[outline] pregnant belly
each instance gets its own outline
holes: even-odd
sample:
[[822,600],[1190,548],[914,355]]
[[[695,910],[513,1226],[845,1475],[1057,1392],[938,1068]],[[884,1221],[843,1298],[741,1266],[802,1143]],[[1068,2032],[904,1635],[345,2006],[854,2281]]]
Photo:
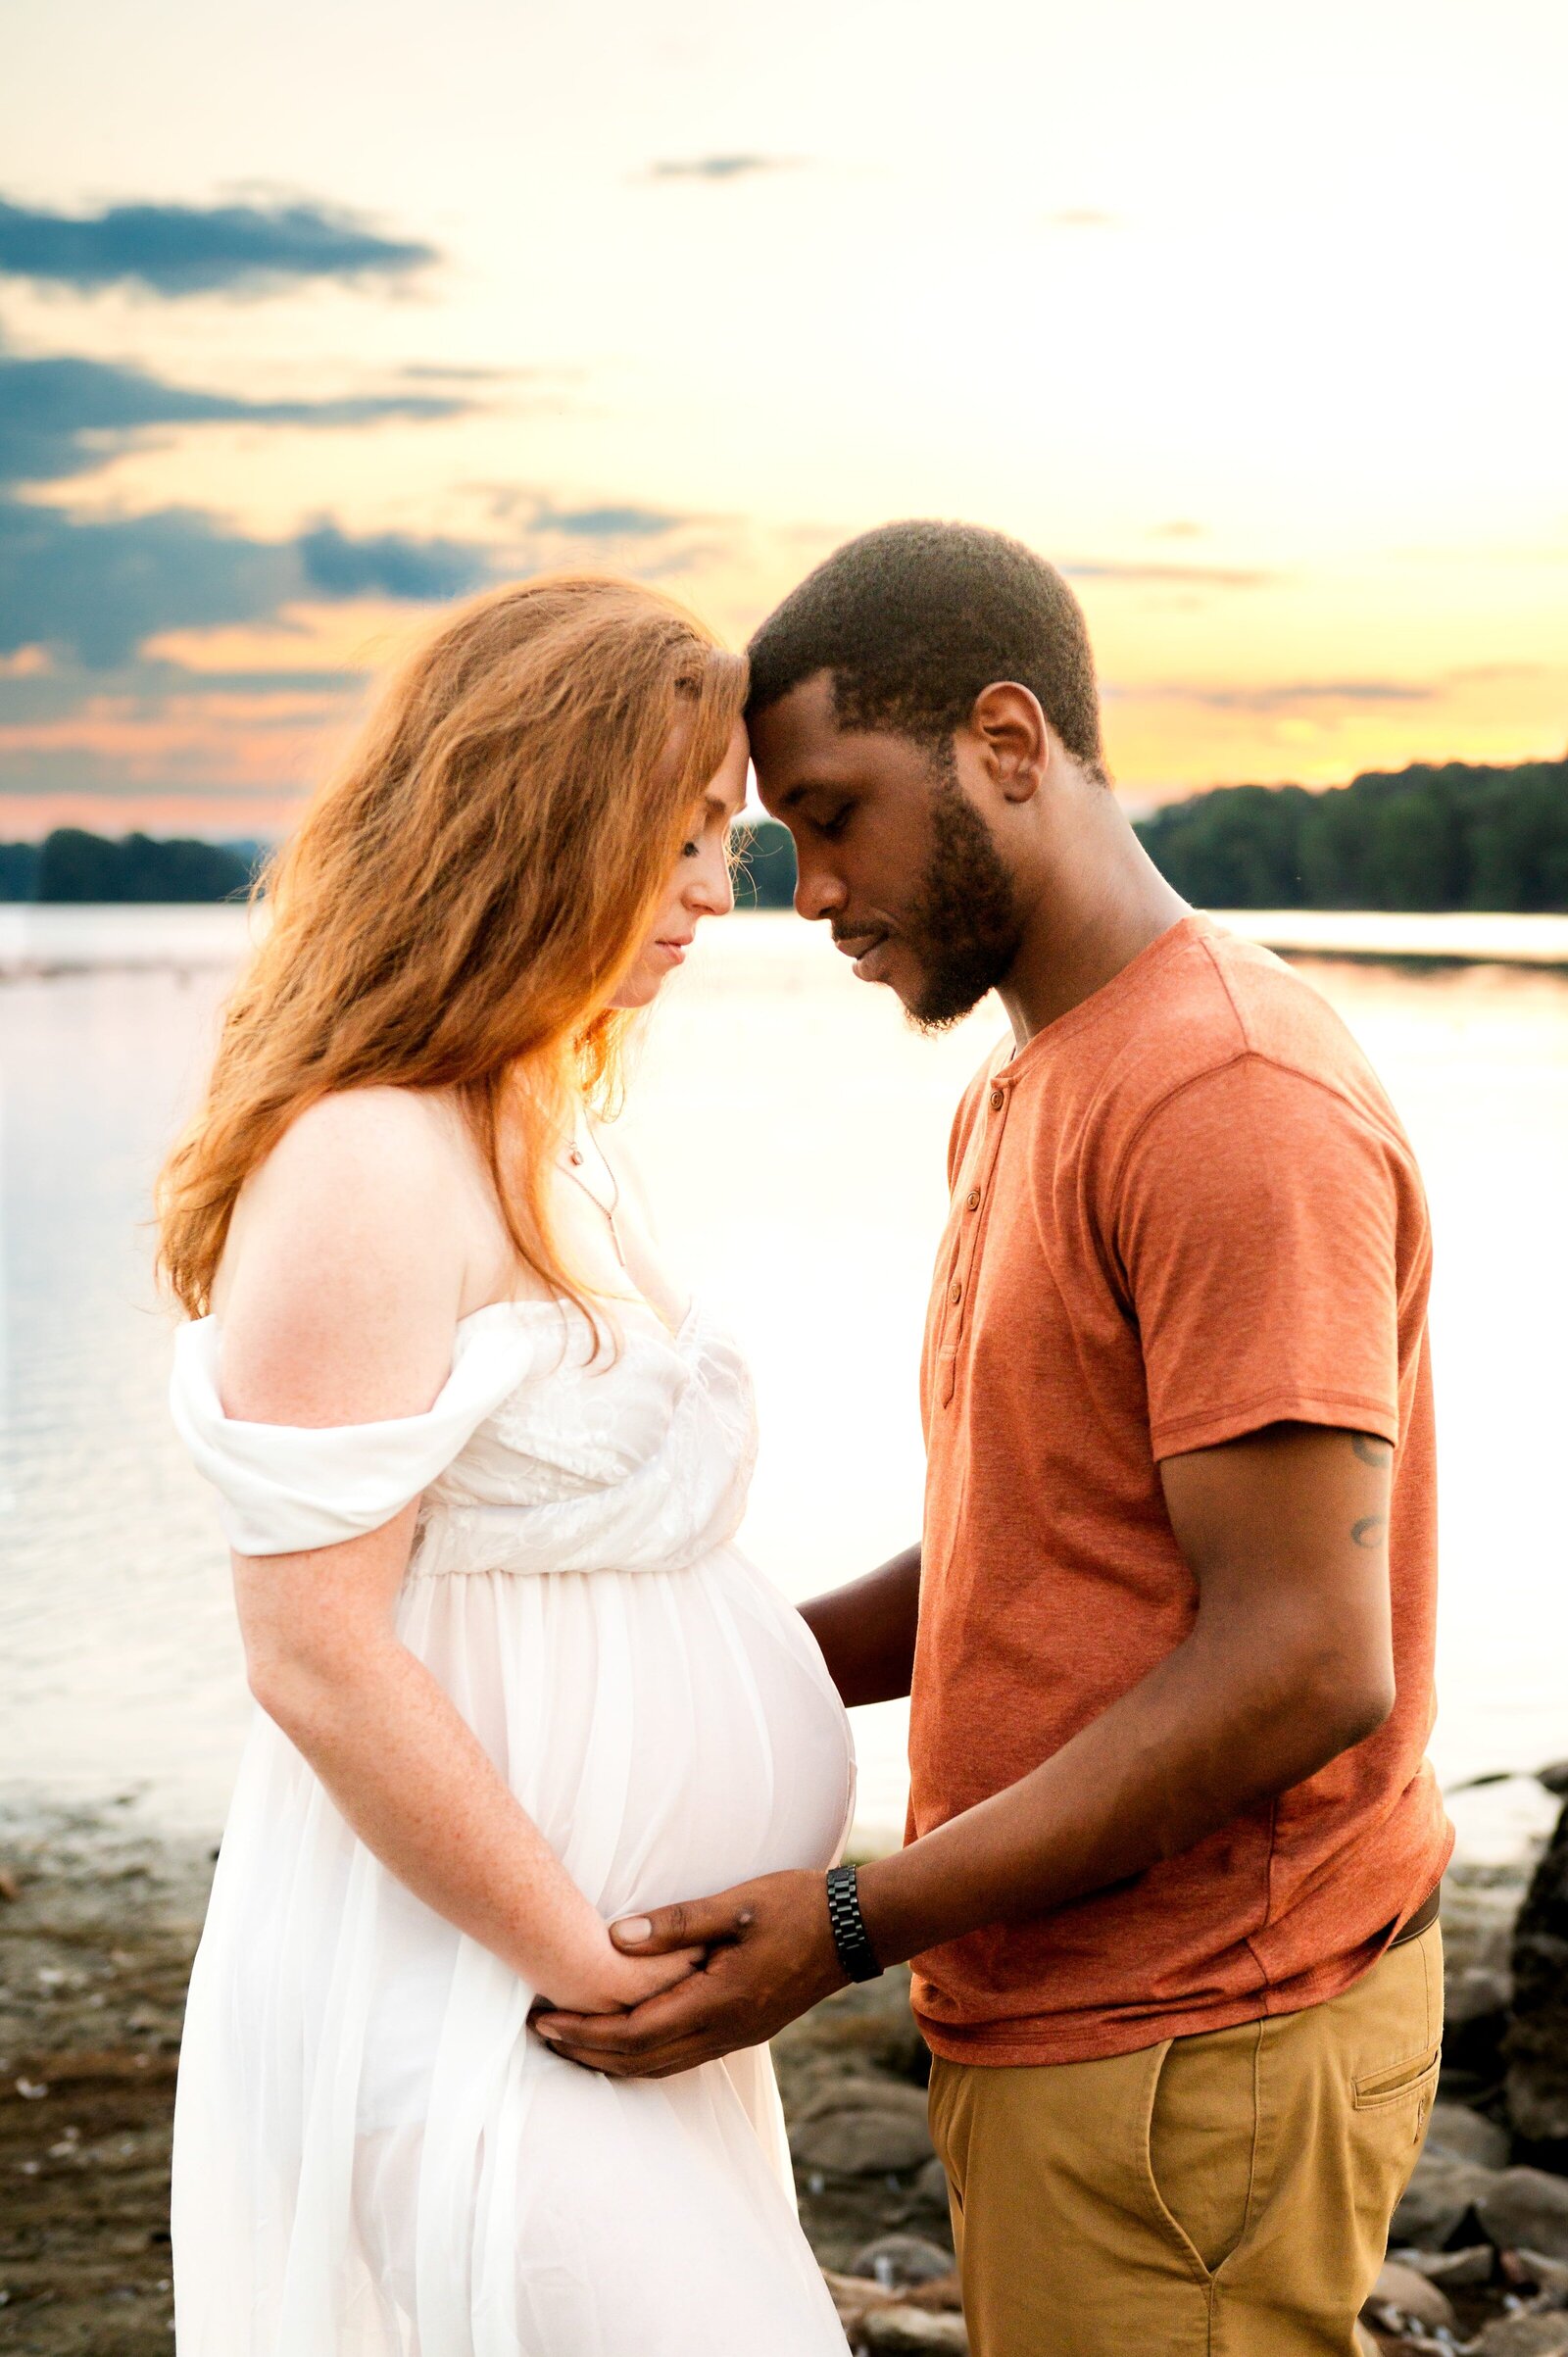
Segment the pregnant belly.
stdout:
[[[854,1765],[847,1720],[805,1622],[729,1548],[683,1573],[449,1576],[413,1583],[401,1601],[399,1633],[441,1682],[584,1892],[606,1918],[718,1891],[760,1873],[829,1865],[843,1844],[853,1798]],[[291,2085],[324,2038],[346,2069],[356,2040],[358,2131],[368,2138],[425,2119],[438,2058],[454,2036],[485,2047],[495,2070],[519,2036],[526,1992],[501,1966],[462,1964],[460,1935],[361,1849],[300,1758],[271,1723],[259,1718],[239,1780],[196,1977],[188,2038],[193,2051],[223,2049],[241,2019]]]
[[732,1547],[686,1571],[669,1573],[461,1576],[418,1584],[412,1593],[423,1625],[403,1632],[462,1706],[511,1785],[585,1892],[607,1916],[719,1891],[740,1880],[789,1867],[826,1867],[841,1850],[853,1802],[854,1762],[847,1718],[803,1620]]

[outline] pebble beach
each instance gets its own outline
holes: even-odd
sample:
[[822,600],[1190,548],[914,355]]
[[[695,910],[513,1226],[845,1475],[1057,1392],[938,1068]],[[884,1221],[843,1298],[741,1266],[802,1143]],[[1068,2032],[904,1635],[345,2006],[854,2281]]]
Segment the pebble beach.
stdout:
[[[183,1994],[213,1868],[212,1846],[147,1832],[130,1801],[99,1807],[0,1806],[0,2350],[38,2357],[165,2357],[173,2332],[167,2178]],[[1512,1864],[1459,1862],[1443,1893],[1448,2021],[1444,2072],[1422,2158],[1394,2225],[1390,2261],[1362,2319],[1366,2349],[1496,2357],[1568,2357],[1568,1994],[1560,1965],[1568,1946],[1568,1811],[1553,1837]],[[774,2041],[804,2223],[856,2352],[965,2351],[944,2183],[925,2124],[926,2050],[909,2016],[906,1971],[831,1997]]]

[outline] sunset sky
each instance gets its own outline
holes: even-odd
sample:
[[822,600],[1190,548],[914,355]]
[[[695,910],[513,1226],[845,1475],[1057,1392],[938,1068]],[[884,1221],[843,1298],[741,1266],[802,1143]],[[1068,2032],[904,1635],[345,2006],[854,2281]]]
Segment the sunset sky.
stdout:
[[1568,747],[1568,13],[1559,0],[1321,0],[1309,11],[1231,1],[799,0],[788,10],[737,0],[447,0],[439,10],[402,0],[2,0],[0,100],[0,840],[66,822],[236,835],[276,831],[353,726],[369,670],[444,597],[545,565],[603,564],[664,581],[738,640],[813,561],[855,530],[898,515],[964,516],[1013,531],[1068,569],[1089,612],[1105,687],[1110,760],[1130,804],[1242,778],[1325,783],[1416,759],[1516,760]]

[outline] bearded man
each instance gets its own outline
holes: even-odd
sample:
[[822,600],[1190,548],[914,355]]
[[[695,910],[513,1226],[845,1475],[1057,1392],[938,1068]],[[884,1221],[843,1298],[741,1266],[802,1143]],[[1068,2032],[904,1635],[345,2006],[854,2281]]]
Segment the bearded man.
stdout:
[[622,2018],[545,2017],[560,2049],[597,2070],[663,2075],[761,2038],[844,1982],[909,1958],[975,2357],[1346,2357],[1422,2137],[1439,2068],[1443,1972],[1436,1893],[1452,1840],[1424,1751],[1432,1724],[1436,1552],[1426,1203],[1410,1144],[1362,1054],[1319,995],[1277,959],[1191,911],[1151,864],[1108,787],[1084,616],[1061,575],[1017,542],[968,526],[906,522],[850,542],[798,587],[754,638],[749,724],[761,796],[795,838],[799,908],[927,1029],[953,1023],[995,989],[1011,1026],[958,1106],[920,1379],[929,1467],[921,1545],[805,1609],[846,1704],[910,1694],[910,1808],[905,1848],[858,1870],[775,1876],[616,1927],[628,1953],[708,1942],[706,1969]]

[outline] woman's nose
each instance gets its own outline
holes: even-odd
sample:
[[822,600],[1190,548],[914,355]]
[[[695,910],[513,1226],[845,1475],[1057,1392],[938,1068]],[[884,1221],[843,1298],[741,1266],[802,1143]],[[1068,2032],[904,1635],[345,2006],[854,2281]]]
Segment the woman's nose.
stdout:
[[729,863],[722,845],[705,853],[687,889],[687,905],[693,914],[724,915],[734,908],[734,889]]

